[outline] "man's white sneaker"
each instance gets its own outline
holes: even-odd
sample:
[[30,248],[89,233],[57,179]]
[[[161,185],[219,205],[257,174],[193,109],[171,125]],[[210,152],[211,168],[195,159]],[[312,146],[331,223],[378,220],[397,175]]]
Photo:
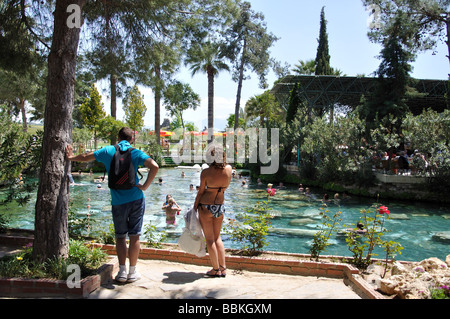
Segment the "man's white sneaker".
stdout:
[[141,279],[141,275],[137,272],[136,271],[133,273],[129,273],[128,275],[127,282],[134,282],[140,279]]
[[119,269],[119,271],[115,278],[116,281],[121,283],[125,283],[127,280],[127,275],[126,271],[120,271]]

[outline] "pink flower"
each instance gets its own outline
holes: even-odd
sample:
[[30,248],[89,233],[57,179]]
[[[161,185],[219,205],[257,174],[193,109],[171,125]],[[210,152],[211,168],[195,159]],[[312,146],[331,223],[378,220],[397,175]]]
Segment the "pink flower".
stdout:
[[390,213],[391,212],[387,209],[389,208],[385,206],[381,206],[378,210],[380,214],[385,214],[389,215]]

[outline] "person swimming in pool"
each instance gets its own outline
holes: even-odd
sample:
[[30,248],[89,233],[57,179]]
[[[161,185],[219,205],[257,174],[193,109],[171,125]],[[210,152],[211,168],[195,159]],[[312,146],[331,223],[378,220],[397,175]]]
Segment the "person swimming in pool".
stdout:
[[226,163],[226,154],[220,144],[210,143],[206,152],[206,160],[209,167],[202,171],[200,178],[200,185],[194,205],[194,209],[198,210],[200,223],[202,227],[206,241],[210,260],[212,264],[213,269],[206,273],[207,276],[216,277],[225,277],[226,273],[225,256],[225,250],[220,234],[225,211],[224,201],[225,201],[224,193],[231,181],[232,173],[232,167]]
[[176,226],[176,215],[178,215],[181,210],[181,209],[176,203],[172,197],[169,197],[168,200],[167,205],[164,205],[163,208],[165,210],[166,214],[166,222],[167,226]]

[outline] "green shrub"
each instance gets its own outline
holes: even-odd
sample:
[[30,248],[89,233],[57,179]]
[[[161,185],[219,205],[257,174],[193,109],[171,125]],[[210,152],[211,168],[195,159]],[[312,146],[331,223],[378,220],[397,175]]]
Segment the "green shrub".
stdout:
[[342,220],[340,217],[342,213],[341,211],[336,212],[331,218],[329,210],[324,210],[324,208],[320,208],[321,211],[320,214],[322,218],[322,223],[318,226],[319,228],[318,232],[315,233],[312,245],[310,249],[311,259],[318,261],[320,253],[326,249],[330,245],[329,240],[332,234],[337,231],[337,227]]
[[432,299],[450,299],[450,287],[444,285],[439,287],[431,289],[430,290]]
[[247,255],[256,255],[267,245],[266,238],[270,225],[270,220],[272,217],[270,214],[270,209],[267,201],[257,202],[255,206],[250,208],[246,208],[244,213],[240,213],[235,216],[240,222],[232,219],[225,229],[226,233],[230,235],[231,240],[243,243],[243,247],[242,248]]
[[363,225],[364,232],[359,232],[351,231],[347,232],[346,241],[349,249],[353,254],[353,262],[357,267],[365,269],[372,263],[372,257],[377,256],[374,252],[375,247],[379,246],[383,247],[386,253],[386,265],[389,257],[393,257],[396,253],[400,253],[403,248],[400,244],[392,241],[383,241],[382,238],[388,230],[384,228],[385,221],[389,219],[389,215],[390,213],[387,207],[380,205],[377,203],[368,209],[362,209],[360,210],[362,217],[359,222]]
[[10,278],[14,277],[25,278],[50,278],[63,280],[68,278],[67,267],[72,264],[79,265],[81,272],[81,276],[84,277],[94,274],[97,270],[107,259],[108,255],[99,248],[87,245],[82,241],[70,240],[69,245],[69,255],[67,259],[57,258],[49,259],[43,263],[37,262],[32,259],[32,246],[27,246],[19,253],[15,255],[9,255],[0,259],[0,277],[5,277]]
[[144,226],[144,237],[147,243],[147,246],[154,248],[162,248],[162,243],[167,241],[168,236],[167,232],[163,231],[159,232],[156,227],[156,226],[149,223]]

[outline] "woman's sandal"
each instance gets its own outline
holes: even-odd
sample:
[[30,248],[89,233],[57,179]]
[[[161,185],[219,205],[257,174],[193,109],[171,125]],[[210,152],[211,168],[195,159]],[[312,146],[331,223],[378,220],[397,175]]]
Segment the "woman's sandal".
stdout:
[[226,272],[224,272],[228,269],[220,265],[219,268],[221,272],[220,278],[221,277],[226,277]]
[[[220,269],[212,269],[206,273],[206,276],[211,277],[222,277],[222,275]],[[214,272],[216,273],[211,273]]]

